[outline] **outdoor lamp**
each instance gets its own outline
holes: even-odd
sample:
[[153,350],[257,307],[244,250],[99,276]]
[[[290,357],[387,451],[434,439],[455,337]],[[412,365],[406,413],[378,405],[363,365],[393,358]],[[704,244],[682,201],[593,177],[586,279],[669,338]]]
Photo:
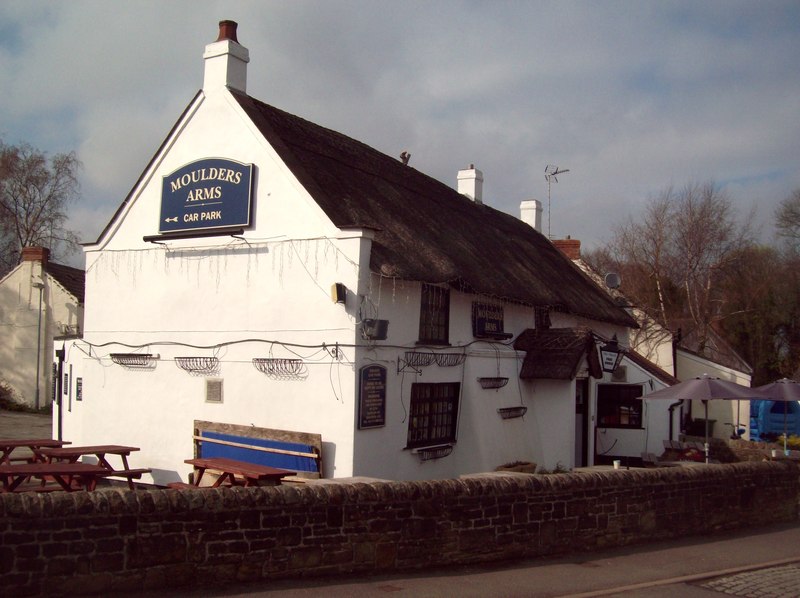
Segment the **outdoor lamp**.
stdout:
[[613,373],[618,367],[624,355],[624,351],[619,347],[616,333],[612,339],[601,346],[599,350],[602,369],[605,372]]

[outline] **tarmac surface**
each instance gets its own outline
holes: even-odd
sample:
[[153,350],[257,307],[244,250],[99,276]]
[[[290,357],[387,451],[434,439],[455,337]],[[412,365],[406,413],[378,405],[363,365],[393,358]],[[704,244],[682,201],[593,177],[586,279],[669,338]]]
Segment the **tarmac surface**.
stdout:
[[[673,597],[688,598],[736,596],[800,598],[800,520],[789,524],[752,528],[744,527],[738,531],[571,555],[559,558],[544,558],[476,566],[433,569],[394,575],[337,577],[258,582],[254,584],[186,591],[176,590],[136,593],[150,598],[173,597],[250,597],[265,596],[345,598],[383,596],[425,598],[452,597],[578,597],[620,596],[642,598]],[[0,437],[51,437],[50,416],[0,411]]]

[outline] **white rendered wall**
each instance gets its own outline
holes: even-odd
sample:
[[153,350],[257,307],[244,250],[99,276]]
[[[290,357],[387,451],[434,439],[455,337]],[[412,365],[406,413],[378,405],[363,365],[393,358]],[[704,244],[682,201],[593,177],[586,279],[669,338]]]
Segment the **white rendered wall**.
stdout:
[[[322,434],[325,477],[368,476],[393,479],[447,478],[464,473],[490,470],[509,461],[533,461],[544,467],[573,466],[575,380],[520,382],[518,374],[524,353],[513,350],[511,343],[475,341],[471,325],[472,302],[482,298],[451,291],[450,345],[436,352],[467,352],[465,363],[452,367],[428,366],[418,373],[398,365],[406,350],[417,350],[421,285],[368,275],[369,234],[336,230],[225,90],[198,98],[153,161],[104,237],[86,249],[87,285],[85,336],[70,349],[67,366],[82,380],[82,398],[63,405],[64,437],[78,444],[115,443],[138,446],[130,465],[153,468],[152,482],[163,483],[185,478],[190,469],[182,461],[193,456],[192,425],[196,419]],[[162,177],[191,162],[212,156],[256,164],[254,223],[241,240],[227,236],[146,243],[141,237],[158,233]],[[450,457],[422,462],[406,446],[411,385],[415,382],[460,382],[458,441]],[[359,368],[374,362],[387,367],[386,426],[374,429],[356,430]],[[176,357],[217,357],[220,368],[209,376],[223,382],[223,403],[205,402],[206,376],[189,374],[176,366]],[[254,369],[253,357],[301,358],[305,364],[302,377],[275,380]],[[504,305],[504,330],[517,334],[534,326],[533,309]],[[389,338],[372,343],[361,339],[358,325],[362,316],[389,320]],[[146,353],[158,355],[151,369],[129,369],[111,362],[111,353]],[[588,325],[607,338],[626,329],[553,313],[553,327]],[[508,376],[508,385],[496,391],[481,389],[477,377]],[[496,409],[522,405],[529,409],[523,418],[503,420]],[[348,289],[346,305],[331,302],[330,286],[342,282]]]
[[[624,459],[639,459],[643,452],[659,455],[663,453],[663,440],[669,439],[670,419],[669,406],[675,401],[663,400],[643,400],[643,425],[641,429],[630,429],[598,426],[595,440],[597,454]],[[626,368],[626,380],[622,384],[642,385],[644,396],[648,394],[666,387],[663,383],[655,379],[652,375],[630,362],[623,360],[623,364]],[[676,439],[679,428],[679,410],[675,409],[672,414],[673,436]],[[593,398],[597,396],[596,387],[600,384],[613,384],[611,375],[606,373],[603,380],[597,380],[594,384]],[[592,404],[594,410],[592,416],[592,423],[597,421],[596,398]]]
[[[525,352],[513,350],[511,340],[490,342],[473,338],[471,322],[472,301],[487,302],[487,298],[450,291],[450,347],[417,347],[420,297],[420,284],[372,276],[368,290],[368,316],[389,320],[389,337],[363,353],[358,366],[376,363],[387,368],[386,427],[356,431],[356,469],[361,476],[386,477],[387,470],[392,479],[410,479],[450,477],[463,473],[490,471],[503,464],[514,461],[530,461],[549,469],[574,466],[575,438],[575,380],[549,380],[520,381],[519,372]],[[411,385],[416,382],[459,382],[461,386],[458,437],[451,455],[438,460],[421,462],[412,450],[406,449]],[[426,366],[417,372],[401,363],[406,350],[467,353],[463,365],[452,367]],[[504,304],[504,330],[516,334],[534,326],[535,317],[532,309],[517,305]],[[505,387],[494,390],[480,388],[477,377],[506,377],[510,380]],[[563,314],[552,314],[553,327],[565,327],[592,324]],[[503,420],[497,412],[498,408],[520,406],[528,408],[523,418]],[[611,335],[621,329],[594,323],[601,333]],[[578,368],[585,374],[585,363]]]
[[[192,422],[196,419],[318,433],[323,436],[325,476],[352,476],[355,380],[353,347],[358,299],[353,293],[345,306],[331,302],[330,286],[338,281],[355,290],[359,285],[359,262],[371,242],[359,233],[339,234],[241,112],[226,91],[198,101],[167,146],[166,154],[158,156],[101,243],[87,249],[87,316],[84,339],[71,351],[70,362],[83,379],[83,401],[72,403],[72,411],[64,414],[65,436],[76,443],[123,443],[141,447],[131,458],[138,466],[153,468],[156,484],[186,478],[189,468],[182,461],[193,456]],[[144,242],[141,237],[158,233],[162,176],[190,162],[207,157],[221,157],[256,165],[254,224],[242,240],[226,237],[200,238],[154,244]],[[223,404],[205,403],[205,376],[191,375],[177,367],[174,359],[182,356],[217,357],[221,366],[210,377],[223,380]],[[303,358],[306,365],[301,379],[273,380],[254,368],[253,357]],[[127,369],[111,362],[110,354],[130,352],[159,354],[153,369]]]

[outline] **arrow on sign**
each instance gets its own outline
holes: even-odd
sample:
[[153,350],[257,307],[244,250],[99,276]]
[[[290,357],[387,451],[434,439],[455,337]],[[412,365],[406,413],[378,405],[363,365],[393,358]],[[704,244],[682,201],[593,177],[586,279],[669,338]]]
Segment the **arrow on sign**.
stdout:
[[165,222],[178,222],[178,217],[176,216],[177,217],[169,218],[165,219]]

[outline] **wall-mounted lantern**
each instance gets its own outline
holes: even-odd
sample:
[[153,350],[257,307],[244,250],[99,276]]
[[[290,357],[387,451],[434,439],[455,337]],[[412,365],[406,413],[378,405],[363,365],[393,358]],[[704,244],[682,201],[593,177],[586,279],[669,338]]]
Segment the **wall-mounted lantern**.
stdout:
[[602,369],[604,372],[613,373],[618,367],[624,355],[624,350],[619,346],[616,334],[615,334],[612,339],[601,346],[599,350]]
[[331,287],[331,298],[334,303],[346,303],[346,299],[347,291],[346,286],[342,283],[334,283]]

